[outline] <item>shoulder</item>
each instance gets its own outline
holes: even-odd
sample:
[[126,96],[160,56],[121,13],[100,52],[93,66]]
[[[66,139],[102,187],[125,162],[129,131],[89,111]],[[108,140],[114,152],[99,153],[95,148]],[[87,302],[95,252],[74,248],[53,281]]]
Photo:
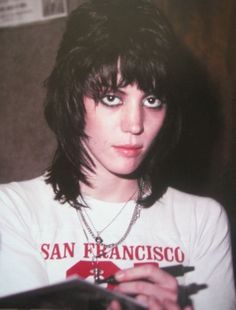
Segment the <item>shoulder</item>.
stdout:
[[1,184],[0,185],[0,192],[4,192],[19,191],[25,191],[30,190],[41,187],[46,185],[45,181],[43,180],[45,179],[44,175],[43,175],[33,179],[21,181],[14,181],[9,183]]
[[39,197],[50,195],[50,197],[53,193],[53,192],[50,186],[45,183],[44,176],[42,176],[29,180],[9,183],[0,185],[0,197],[1,201],[5,201],[24,200],[36,199]]
[[175,208],[180,211],[186,211],[188,210],[194,212],[201,213],[205,213],[207,209],[207,213],[219,213],[224,212],[224,208],[215,200],[209,197],[201,196],[194,195],[189,193],[183,192],[173,188],[169,187],[164,195],[161,199],[160,202],[162,202],[170,207]]
[[39,213],[54,203],[54,194],[51,186],[45,183],[44,176],[41,176],[34,179],[23,181],[17,182],[13,182],[6,184],[0,184],[0,210],[1,216],[10,217],[18,216],[22,217],[23,215],[32,219],[33,214]]
[[47,184],[44,176],[40,176],[40,177],[30,180],[0,185],[0,229],[12,227],[13,231],[17,228],[19,230],[25,229],[30,232],[35,231],[41,231],[51,229],[56,226],[61,228],[65,224],[77,220],[75,209],[70,207],[69,203],[62,204],[54,199],[55,195],[51,185]]
[[216,225],[220,226],[222,230],[223,228],[228,230],[228,220],[227,215],[223,206],[218,202],[212,198],[208,197],[199,196],[183,192],[173,188],[168,188],[168,189],[160,201],[160,203],[163,203],[163,207],[165,208],[177,218],[185,221],[189,221],[190,225],[201,227],[205,230],[209,227],[213,228]]

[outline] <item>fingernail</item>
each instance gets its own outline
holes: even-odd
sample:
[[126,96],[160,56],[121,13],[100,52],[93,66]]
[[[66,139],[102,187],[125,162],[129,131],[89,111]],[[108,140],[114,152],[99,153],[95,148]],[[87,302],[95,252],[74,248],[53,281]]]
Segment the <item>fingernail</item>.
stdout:
[[119,281],[123,279],[124,277],[124,272],[123,271],[119,271],[115,274],[115,278]]

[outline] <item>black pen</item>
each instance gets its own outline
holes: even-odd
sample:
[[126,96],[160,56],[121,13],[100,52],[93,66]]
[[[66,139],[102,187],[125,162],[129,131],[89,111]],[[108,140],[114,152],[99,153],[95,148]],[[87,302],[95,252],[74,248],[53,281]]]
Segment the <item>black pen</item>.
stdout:
[[208,286],[205,284],[200,284],[192,283],[186,286],[179,285],[178,288],[178,304],[181,308],[181,309],[187,306],[192,306],[192,301],[190,297],[192,295],[197,293],[201,290],[206,289]]
[[[160,269],[166,272],[175,277],[182,276],[186,273],[194,270],[194,267],[192,266],[184,266],[181,264],[177,265],[175,265],[163,267],[160,267]],[[94,282],[97,284],[101,284],[105,283],[113,285],[119,284],[119,281],[116,280],[114,275],[112,275],[108,277],[103,279],[98,279]]]

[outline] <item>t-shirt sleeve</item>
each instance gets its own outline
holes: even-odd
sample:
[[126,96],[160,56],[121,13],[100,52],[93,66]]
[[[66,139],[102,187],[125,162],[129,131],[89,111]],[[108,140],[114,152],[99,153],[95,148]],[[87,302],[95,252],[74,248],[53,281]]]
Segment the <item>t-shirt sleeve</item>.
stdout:
[[25,208],[23,199],[15,192],[7,189],[0,191],[0,296],[8,295],[14,293],[19,292],[49,284],[46,270],[44,263],[32,234],[33,222],[30,212],[27,212],[27,208]]
[[203,290],[194,296],[193,297],[194,305],[196,310],[206,310],[210,309],[219,310],[236,310],[235,295],[235,291],[232,260],[231,249],[231,244],[228,220],[225,210],[218,203],[211,199],[203,199],[199,204],[196,209],[194,220],[193,230],[195,230],[191,245],[191,259],[190,264],[195,266],[195,271],[186,275],[189,277],[188,282],[202,284],[207,284],[207,289]]

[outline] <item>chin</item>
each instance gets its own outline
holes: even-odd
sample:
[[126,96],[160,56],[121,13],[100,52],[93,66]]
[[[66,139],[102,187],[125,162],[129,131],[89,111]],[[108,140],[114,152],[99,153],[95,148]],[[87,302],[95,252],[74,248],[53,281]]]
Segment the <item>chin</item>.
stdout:
[[110,173],[111,172],[116,175],[123,177],[130,177],[135,175],[135,173],[140,165],[136,165],[128,166],[124,167],[124,164],[120,169],[118,169],[117,165],[115,169],[110,169]]

